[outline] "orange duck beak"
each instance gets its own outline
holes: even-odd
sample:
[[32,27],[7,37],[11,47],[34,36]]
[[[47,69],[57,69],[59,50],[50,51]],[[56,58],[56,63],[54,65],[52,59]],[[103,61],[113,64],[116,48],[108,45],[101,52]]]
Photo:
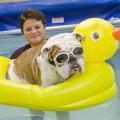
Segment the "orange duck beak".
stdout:
[[112,33],[114,37],[116,40],[120,40],[120,27],[115,27],[114,29],[113,27]]

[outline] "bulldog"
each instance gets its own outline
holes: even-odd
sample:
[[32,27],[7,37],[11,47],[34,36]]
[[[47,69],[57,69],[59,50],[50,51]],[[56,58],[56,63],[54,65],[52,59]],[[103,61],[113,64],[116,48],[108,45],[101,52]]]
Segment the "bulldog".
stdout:
[[31,84],[35,84],[39,85],[43,87],[46,87],[51,85],[60,83],[66,80],[75,73],[79,71],[82,72],[84,72],[84,58],[83,49],[81,43],[82,40],[84,40],[84,36],[82,34],[78,33],[60,33],[62,34],[55,35],[47,40],[47,42],[41,47],[39,46],[32,48],[29,49],[20,55],[17,59],[11,60],[8,70],[8,75],[10,80]]
[[[40,46],[39,46],[32,48],[29,49],[20,55],[17,59],[11,60],[8,70],[8,75],[9,79],[14,81],[21,82],[29,84],[35,84],[45,87],[56,84],[60,83],[66,80],[75,73],[79,71],[82,72],[84,72],[84,58],[83,49],[81,43],[82,40],[84,40],[84,36],[82,34],[78,33],[61,33],[50,38],[42,47]],[[38,119],[43,120],[44,116],[44,112],[42,111],[40,111],[30,110],[30,112],[33,116],[30,118],[33,120]],[[69,120],[69,113],[67,112],[56,112],[57,118],[57,120],[61,119],[61,115],[62,116],[62,120]]]

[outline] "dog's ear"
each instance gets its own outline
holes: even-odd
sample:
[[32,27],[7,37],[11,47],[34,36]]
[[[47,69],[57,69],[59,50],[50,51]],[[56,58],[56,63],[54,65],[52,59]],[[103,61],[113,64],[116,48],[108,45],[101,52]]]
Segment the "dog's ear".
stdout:
[[44,48],[41,53],[42,57],[47,56],[47,55],[50,50],[50,48]]
[[76,38],[77,39],[81,42],[85,40],[85,36],[81,33],[77,32],[73,32],[73,34]]

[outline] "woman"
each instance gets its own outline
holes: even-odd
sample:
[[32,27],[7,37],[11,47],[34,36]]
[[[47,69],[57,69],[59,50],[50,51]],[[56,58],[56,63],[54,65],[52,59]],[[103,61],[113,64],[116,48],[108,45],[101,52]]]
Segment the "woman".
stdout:
[[[14,52],[13,53],[10,58],[13,59],[15,59],[21,54],[28,49],[32,47],[35,47],[39,45],[43,45],[46,41],[45,37],[46,31],[46,25],[45,18],[43,13],[39,11],[31,9],[28,9],[26,10],[21,14],[20,19],[20,25],[21,31],[28,42],[28,44],[20,48],[19,48]],[[42,120],[44,116],[44,112],[40,111],[30,110],[31,115],[32,113],[31,119],[34,120]]]
[[28,44],[22,47],[17,49],[11,56],[10,58],[13,59],[17,58],[19,55],[28,49],[32,47],[38,46],[39,45],[43,45],[46,41],[45,35],[46,33],[46,26],[45,17],[43,13],[39,11],[32,9],[28,9],[26,10],[21,14],[20,19],[20,25],[21,31],[28,42]]

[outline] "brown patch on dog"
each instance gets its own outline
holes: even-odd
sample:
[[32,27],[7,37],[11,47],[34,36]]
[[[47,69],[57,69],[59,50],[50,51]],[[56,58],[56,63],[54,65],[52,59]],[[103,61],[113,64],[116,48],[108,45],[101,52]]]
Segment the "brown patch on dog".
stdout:
[[53,46],[52,47],[50,50],[48,54],[48,58],[51,63],[58,52],[59,52],[60,48],[59,46],[55,45]]
[[25,80],[22,82],[26,83],[25,82],[27,83],[34,84],[39,84],[40,86],[41,82],[41,79],[40,81],[41,76],[40,74],[40,70],[37,64],[36,57],[40,55],[41,53],[41,49],[43,45],[42,43],[42,45],[32,48],[29,49],[21,54],[18,58],[14,60],[14,69],[15,75],[16,73],[18,77],[22,80]]
[[32,67],[32,71],[34,79],[35,84],[37,84],[41,85],[41,82],[40,77],[41,79],[41,75],[40,72],[41,74],[40,69],[38,66],[37,61],[36,59],[38,55],[39,57],[41,53],[41,48],[39,48],[36,53],[34,57],[32,62],[32,66],[30,67]]

